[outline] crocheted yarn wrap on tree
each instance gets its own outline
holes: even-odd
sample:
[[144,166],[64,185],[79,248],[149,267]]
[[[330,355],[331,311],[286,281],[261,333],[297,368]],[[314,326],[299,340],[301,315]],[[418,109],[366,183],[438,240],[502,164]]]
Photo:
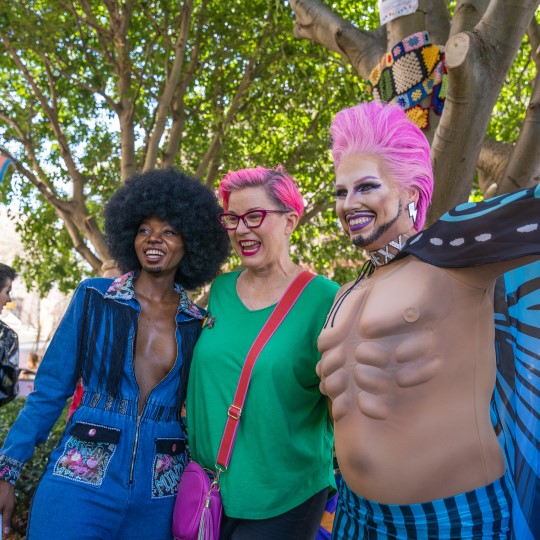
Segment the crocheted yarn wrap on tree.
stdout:
[[[440,116],[442,112],[447,89],[447,74],[445,65],[444,46],[430,44],[428,32],[422,31],[411,35],[395,45],[383,57],[379,63],[370,74],[367,90],[373,94],[375,100],[390,103],[395,103],[405,110],[410,120],[424,130],[428,127],[430,109]],[[426,108],[419,104],[427,96],[431,96],[430,106]]]

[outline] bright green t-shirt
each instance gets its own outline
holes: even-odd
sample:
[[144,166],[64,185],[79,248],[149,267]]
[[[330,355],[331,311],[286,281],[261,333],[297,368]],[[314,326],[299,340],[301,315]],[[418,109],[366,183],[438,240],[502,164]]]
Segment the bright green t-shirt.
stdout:
[[[254,367],[228,470],[221,477],[221,492],[225,513],[230,517],[245,519],[264,519],[279,515],[293,508],[328,486],[334,486],[332,454],[333,430],[329,419],[326,396],[321,395],[315,367],[320,357],[317,347],[317,339],[338,289],[338,284],[318,275],[307,286],[281,325],[263,349]],[[218,277],[212,285],[209,302],[209,310],[216,320],[211,328],[204,328],[195,348],[189,379],[187,402],[188,438],[192,458],[205,467],[213,468],[227,417],[227,411],[232,402],[244,361],[250,347],[275,306],[257,310],[248,310],[236,294],[236,282],[240,272],[232,272]]]

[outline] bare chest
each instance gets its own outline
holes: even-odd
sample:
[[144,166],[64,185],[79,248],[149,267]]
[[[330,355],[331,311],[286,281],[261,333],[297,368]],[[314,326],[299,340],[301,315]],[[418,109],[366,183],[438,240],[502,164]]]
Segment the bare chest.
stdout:
[[376,273],[348,293],[341,303],[339,297],[335,302],[340,305],[334,318],[326,326],[320,336],[318,344],[322,355],[318,368],[322,391],[333,400],[333,416],[337,419],[358,406],[365,415],[375,418],[387,417],[401,389],[417,386],[430,380],[440,371],[442,363],[438,348],[439,329],[450,315],[454,304],[452,279],[445,271],[414,261],[397,264],[384,272]]
[[328,321],[319,338],[319,347],[322,353],[350,340],[359,341],[398,342],[405,336],[422,329],[435,327],[450,314],[454,302],[451,278],[444,270],[414,260],[403,264],[397,263],[395,268],[390,267],[383,273],[374,275],[362,281],[350,291],[341,303],[332,321]]
[[169,305],[152,307],[143,305],[139,318],[134,363],[136,377],[143,404],[150,392],[161,380],[165,378],[174,366],[177,356],[176,325],[175,317],[177,305]]

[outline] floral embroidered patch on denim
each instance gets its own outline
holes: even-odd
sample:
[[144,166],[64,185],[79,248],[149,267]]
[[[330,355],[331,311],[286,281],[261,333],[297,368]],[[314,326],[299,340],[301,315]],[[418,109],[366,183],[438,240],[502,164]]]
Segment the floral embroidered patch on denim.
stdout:
[[116,444],[108,442],[88,441],[84,441],[74,437],[70,437],[65,446],[64,451],[58,460],[55,465],[53,474],[59,476],[87,484],[97,486],[101,486],[108,467],[116,449]]
[[161,453],[157,453],[154,458],[153,467],[152,492],[152,499],[158,498],[174,496],[178,489],[178,484],[186,465],[186,457],[185,453],[174,455]]

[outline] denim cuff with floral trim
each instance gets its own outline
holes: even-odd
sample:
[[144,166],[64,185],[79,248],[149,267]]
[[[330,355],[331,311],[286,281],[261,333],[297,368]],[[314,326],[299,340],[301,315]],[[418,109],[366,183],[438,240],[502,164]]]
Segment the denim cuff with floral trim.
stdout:
[[0,455],[0,479],[14,485],[18,479],[21,473],[24,464],[5,455]]

